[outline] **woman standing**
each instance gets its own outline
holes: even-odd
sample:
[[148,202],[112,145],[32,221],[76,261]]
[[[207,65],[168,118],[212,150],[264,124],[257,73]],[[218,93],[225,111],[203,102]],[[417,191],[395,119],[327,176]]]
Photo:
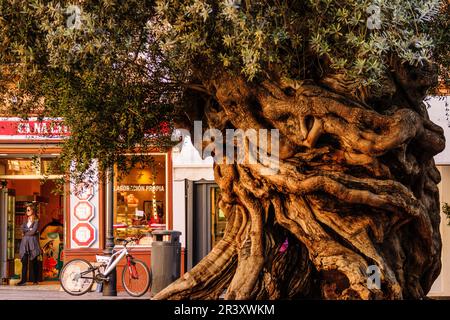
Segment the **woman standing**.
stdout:
[[22,276],[21,280],[17,285],[21,286],[26,284],[27,280],[28,262],[30,260],[30,277],[33,281],[34,285],[38,283],[38,257],[41,253],[41,251],[38,239],[38,231],[39,223],[33,206],[27,206],[26,214],[28,218],[26,222],[22,225],[23,237],[20,246],[19,254],[20,254],[22,265]]

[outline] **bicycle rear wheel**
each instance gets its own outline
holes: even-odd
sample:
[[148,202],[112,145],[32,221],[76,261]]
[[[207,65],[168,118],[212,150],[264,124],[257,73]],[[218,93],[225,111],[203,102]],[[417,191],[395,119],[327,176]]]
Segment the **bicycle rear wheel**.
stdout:
[[142,296],[147,292],[150,287],[151,283],[151,273],[145,263],[140,260],[133,259],[130,265],[126,264],[122,272],[122,282],[123,286],[129,295],[136,297]]
[[84,294],[90,290],[94,282],[94,271],[92,265],[87,261],[83,259],[76,259],[67,263],[63,268],[60,275],[60,283],[64,291],[72,295],[78,296]]

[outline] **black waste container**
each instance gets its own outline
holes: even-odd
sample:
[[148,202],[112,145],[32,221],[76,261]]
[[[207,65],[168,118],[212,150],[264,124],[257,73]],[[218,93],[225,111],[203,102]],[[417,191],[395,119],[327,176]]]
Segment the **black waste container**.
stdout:
[[180,277],[181,244],[179,238],[182,232],[169,230],[156,230],[152,232],[152,238],[151,266],[152,272],[152,285],[151,290],[152,296],[156,294]]

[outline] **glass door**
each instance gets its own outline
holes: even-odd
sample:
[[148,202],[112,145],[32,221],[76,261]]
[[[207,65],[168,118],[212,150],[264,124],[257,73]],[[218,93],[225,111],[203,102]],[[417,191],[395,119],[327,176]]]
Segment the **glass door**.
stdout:
[[15,193],[13,189],[7,189],[5,188],[0,190],[0,274],[2,282],[6,281],[8,279],[14,274],[14,248],[15,214],[15,210],[14,206],[15,202]]
[[5,282],[8,277],[7,272],[7,226],[6,219],[7,221],[6,206],[6,201],[7,189],[1,189],[0,192],[0,271],[1,285]]
[[[8,263],[14,265],[14,256],[15,226],[15,190],[12,189],[8,189],[7,194],[6,204],[7,224],[7,257]],[[13,274],[13,270],[10,269],[10,275]]]

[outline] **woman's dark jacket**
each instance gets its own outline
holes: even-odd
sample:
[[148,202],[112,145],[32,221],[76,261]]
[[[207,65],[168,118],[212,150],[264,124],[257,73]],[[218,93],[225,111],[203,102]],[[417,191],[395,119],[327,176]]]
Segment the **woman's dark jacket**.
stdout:
[[37,219],[31,224],[29,228],[26,221],[22,226],[23,236],[20,246],[19,253],[21,258],[27,253],[30,259],[34,259],[41,254],[41,251],[38,239],[38,231],[39,223]]

